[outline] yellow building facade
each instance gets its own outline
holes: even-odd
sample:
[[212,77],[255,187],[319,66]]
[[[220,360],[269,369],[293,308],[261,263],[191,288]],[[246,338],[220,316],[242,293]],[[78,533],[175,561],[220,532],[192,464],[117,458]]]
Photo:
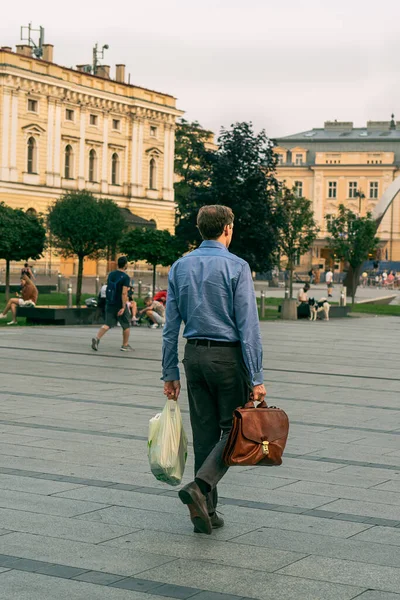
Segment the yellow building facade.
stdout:
[[[176,119],[183,113],[176,108],[176,99],[172,96],[128,84],[125,80],[125,65],[116,65],[115,79],[110,79],[110,67],[100,65],[96,76],[86,72],[84,66],[71,69],[53,63],[53,46],[45,45],[43,59],[33,58],[31,46],[20,45],[16,52],[4,47],[0,49],[0,200],[14,208],[32,209],[45,215],[49,206],[66,191],[86,189],[99,197],[112,198],[120,208],[129,210],[137,220],[153,221],[158,229],[167,229],[173,233],[175,224],[174,181],[174,147]],[[60,269],[66,275],[72,274],[73,262],[63,261],[48,250],[47,255],[38,264],[50,261],[54,270]],[[96,274],[97,265],[87,264],[87,274]]]
[[[368,122],[365,128],[355,128],[351,122],[326,122],[324,128],[311,130],[277,139],[275,151],[278,155],[278,179],[291,188],[295,187],[299,194],[312,201],[316,221],[320,229],[320,233],[310,253],[302,257],[299,266],[300,270],[308,269],[312,266],[333,264],[328,248],[328,237],[326,215],[336,215],[339,204],[343,204],[358,214],[364,215],[372,211],[383,193],[393,180],[400,175],[400,122],[396,123],[393,119],[387,122]],[[378,256],[381,260],[400,261],[400,202],[397,196],[378,229],[378,235],[381,241]]]

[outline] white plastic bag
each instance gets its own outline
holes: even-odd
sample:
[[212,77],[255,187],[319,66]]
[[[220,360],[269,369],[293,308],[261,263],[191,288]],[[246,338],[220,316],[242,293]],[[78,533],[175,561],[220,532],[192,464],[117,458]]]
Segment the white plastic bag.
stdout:
[[182,419],[178,402],[167,400],[163,411],[151,419],[149,423],[148,448],[148,454],[151,471],[157,479],[173,486],[179,485],[183,476],[187,455],[187,437],[183,427]]

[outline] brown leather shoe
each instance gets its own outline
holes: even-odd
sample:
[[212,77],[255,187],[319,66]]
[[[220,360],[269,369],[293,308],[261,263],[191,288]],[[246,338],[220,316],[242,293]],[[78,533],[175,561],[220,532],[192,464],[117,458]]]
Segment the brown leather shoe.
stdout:
[[208,514],[206,499],[199,487],[195,482],[191,482],[182,488],[178,493],[179,497],[183,504],[187,505],[189,510],[192,523],[199,533],[203,533],[209,535],[212,533],[212,527],[210,518]]
[[[216,513],[211,514],[213,515],[209,515],[211,523],[212,529],[222,528],[224,526],[224,522],[223,518]],[[200,533],[202,532],[195,527],[194,528],[194,533]]]

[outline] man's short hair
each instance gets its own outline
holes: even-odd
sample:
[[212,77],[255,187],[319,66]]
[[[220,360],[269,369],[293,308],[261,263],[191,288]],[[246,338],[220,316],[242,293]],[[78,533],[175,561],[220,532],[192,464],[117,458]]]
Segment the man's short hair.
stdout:
[[127,265],[128,261],[128,260],[126,256],[122,256],[118,258],[118,268],[121,269],[122,269]]
[[221,236],[224,230],[225,226],[233,224],[234,219],[234,215],[231,208],[221,205],[205,205],[199,211],[197,217],[197,226],[203,239],[206,240],[214,240]]

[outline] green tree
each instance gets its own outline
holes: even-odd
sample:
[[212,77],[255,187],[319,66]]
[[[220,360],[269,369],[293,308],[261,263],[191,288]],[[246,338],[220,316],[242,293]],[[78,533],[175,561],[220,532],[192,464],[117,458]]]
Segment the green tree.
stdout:
[[[235,234],[232,241],[231,250],[249,262],[252,270],[261,272],[270,268],[277,244],[277,236],[273,203],[273,199],[279,189],[279,184],[275,176],[277,158],[273,151],[273,143],[266,135],[265,131],[256,134],[251,123],[242,122],[232,125],[230,129],[222,129],[218,142],[219,150],[206,156],[206,162],[199,159],[195,171],[195,181],[189,180],[184,194],[177,194],[177,220],[176,235],[191,246],[197,246],[202,241],[196,226],[196,219],[198,211],[202,206],[212,204],[221,204],[231,207],[235,215]],[[186,138],[182,137],[182,143],[186,143]]]
[[295,266],[296,258],[301,256],[309,250],[317,235],[318,229],[314,217],[311,201],[298,195],[296,189],[290,190],[284,186],[277,196],[275,202],[275,211],[278,236],[278,247],[281,254],[285,256],[287,260],[287,264],[286,268],[290,276],[289,282],[290,299],[293,294],[293,274]]
[[0,257],[6,261],[6,300],[9,300],[10,272],[10,265],[11,261],[26,261],[30,259],[36,260],[40,258],[45,247],[46,235],[46,230],[44,226],[43,218],[31,212],[25,212],[21,209],[14,209],[0,202]]
[[277,237],[276,218],[273,207],[273,199],[279,191],[280,185],[275,176],[277,158],[273,150],[273,142],[269,140],[264,130],[256,134],[251,123],[242,122],[232,125],[230,129],[222,129],[218,142],[220,147],[213,169],[211,183],[211,193],[212,203],[225,205],[231,207],[235,215],[235,232],[231,247],[232,251],[247,261],[253,271],[263,272],[271,268],[277,245]]
[[121,251],[126,254],[130,262],[134,262],[144,260],[153,267],[153,295],[155,290],[156,276],[156,265],[169,266],[184,254],[187,248],[182,246],[181,241],[171,234],[166,230],[155,230],[143,228],[138,228],[127,231],[120,243]]
[[78,273],[76,295],[76,305],[80,306],[84,258],[98,259],[108,248],[115,248],[123,233],[125,223],[118,206],[110,199],[96,199],[89,191],[81,191],[68,193],[59,198],[49,210],[48,217],[48,224],[51,231],[53,244],[59,251],[62,256],[67,257],[78,256]]
[[332,253],[340,260],[348,264],[347,281],[348,292],[351,296],[353,305],[355,298],[356,290],[358,286],[360,271],[363,262],[368,259],[368,255],[376,250],[380,239],[376,236],[377,226],[370,213],[363,217],[357,215],[341,203],[338,208],[338,214],[335,216],[327,215],[327,229],[331,236],[329,240],[329,246]]
[[177,125],[175,136],[175,160],[174,169],[177,180],[174,185],[175,195],[175,201],[177,206],[176,221],[176,236],[184,244],[195,246],[202,242],[196,226],[196,216],[200,207],[213,201],[207,202],[213,163],[215,159],[215,152],[207,149],[206,145],[212,137],[212,132],[206,130],[196,121],[191,123],[182,118]]

